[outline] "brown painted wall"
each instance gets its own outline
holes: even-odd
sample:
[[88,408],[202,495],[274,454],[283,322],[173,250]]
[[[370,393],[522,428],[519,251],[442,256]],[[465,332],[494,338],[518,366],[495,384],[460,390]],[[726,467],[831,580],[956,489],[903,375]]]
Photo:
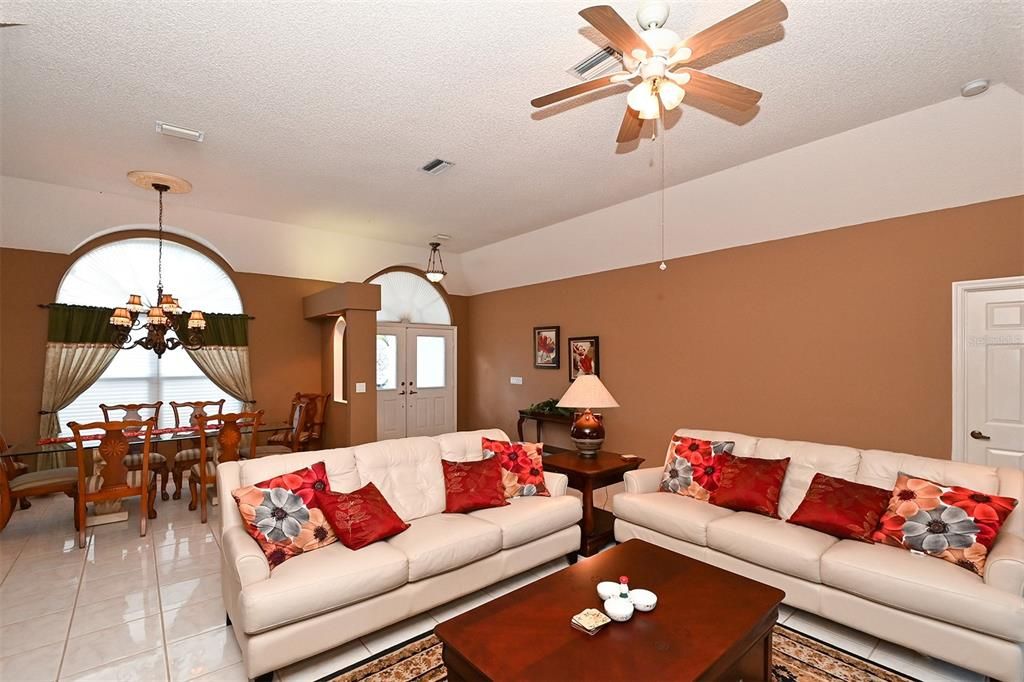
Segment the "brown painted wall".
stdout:
[[[460,326],[459,342],[469,358],[467,372],[460,366],[460,428],[500,427],[514,434],[517,408],[563,393],[568,385],[566,339],[570,336],[599,335],[602,380],[623,407],[607,411],[607,449],[648,457],[648,464],[660,464],[666,442],[674,429],[687,426],[893,450],[949,459],[951,435],[951,282],[1024,274],[1024,196],[676,259],[664,273],[647,265],[475,296],[468,300],[468,326]],[[561,325],[562,368],[556,371],[532,368],[531,327],[544,324]],[[511,375],[524,376],[524,386],[509,386]]]
[[[38,437],[38,424],[48,314],[36,304],[53,301],[61,278],[74,259],[69,255],[0,248],[0,430],[11,443],[27,443]],[[234,277],[246,311],[255,317],[250,326],[250,348],[255,395],[269,422],[281,422],[287,418],[291,396],[297,391],[319,392],[321,384],[320,327],[318,322],[304,320],[302,297],[334,285],[328,282],[235,272]]]

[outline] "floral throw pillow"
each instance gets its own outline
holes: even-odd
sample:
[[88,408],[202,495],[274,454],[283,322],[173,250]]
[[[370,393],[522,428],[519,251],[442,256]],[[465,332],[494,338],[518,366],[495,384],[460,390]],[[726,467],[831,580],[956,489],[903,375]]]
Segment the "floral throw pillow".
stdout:
[[660,490],[694,498],[701,501],[707,501],[710,495],[719,485],[721,477],[722,454],[731,454],[735,445],[734,441],[710,441],[674,435],[667,451]]
[[941,558],[973,572],[980,576],[984,574],[986,558],[999,530],[1019,501],[1012,498],[986,494],[959,486],[944,486],[926,479],[916,478],[900,472],[887,510],[873,536],[876,541]]
[[545,485],[543,470],[543,443],[512,442],[492,440],[483,436],[482,441],[483,459],[496,457],[503,471],[503,480],[506,499],[536,495],[543,496],[551,496]]
[[267,558],[272,569],[294,556],[332,544],[337,538],[320,509],[308,506],[301,496],[284,487],[261,488],[256,486],[246,486],[232,491],[248,533],[257,541]]

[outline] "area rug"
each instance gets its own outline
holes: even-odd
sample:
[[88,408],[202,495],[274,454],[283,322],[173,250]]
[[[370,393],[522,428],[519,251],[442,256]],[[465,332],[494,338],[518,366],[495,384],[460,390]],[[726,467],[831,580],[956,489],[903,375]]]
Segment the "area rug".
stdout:
[[[914,682],[913,678],[901,674],[781,625],[776,625],[772,638],[774,682],[874,682]],[[447,672],[442,660],[442,643],[432,634],[426,634],[392,648],[374,657],[322,678],[321,682],[437,682],[447,679]]]

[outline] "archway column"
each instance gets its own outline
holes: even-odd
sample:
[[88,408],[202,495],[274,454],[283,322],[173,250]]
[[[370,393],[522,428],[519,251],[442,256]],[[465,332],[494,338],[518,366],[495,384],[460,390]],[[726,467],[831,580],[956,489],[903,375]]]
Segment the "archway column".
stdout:
[[[376,347],[376,313],[380,308],[380,287],[376,285],[346,282],[303,298],[304,318],[321,321],[322,391],[334,394],[328,408],[323,444],[325,448],[350,446],[377,440]],[[334,332],[338,316],[344,316],[346,323],[342,353],[336,353]],[[334,368],[339,356],[344,365],[344,388],[334,386]],[[361,386],[365,391],[357,393],[357,386]]]

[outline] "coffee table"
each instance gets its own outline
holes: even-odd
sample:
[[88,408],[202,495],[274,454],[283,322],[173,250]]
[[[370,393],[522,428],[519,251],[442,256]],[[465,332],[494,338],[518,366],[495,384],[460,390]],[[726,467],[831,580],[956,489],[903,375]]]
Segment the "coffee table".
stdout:
[[[780,590],[687,557],[635,538],[436,626],[435,633],[444,645],[443,656],[450,680],[743,680],[747,682],[771,679],[771,634],[784,593]],[[616,580],[621,575],[628,575],[632,587],[652,589],[660,598],[654,611],[636,614],[627,623],[610,623],[592,637],[569,626],[571,617],[586,608],[601,608],[595,585],[602,580]]]

